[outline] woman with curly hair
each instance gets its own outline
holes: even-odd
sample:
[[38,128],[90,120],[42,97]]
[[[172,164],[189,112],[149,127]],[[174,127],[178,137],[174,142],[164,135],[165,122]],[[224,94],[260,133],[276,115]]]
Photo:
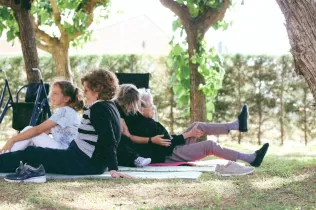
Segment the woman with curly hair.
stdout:
[[[75,175],[102,174],[107,168],[113,178],[124,177],[130,176],[117,172],[118,168],[116,153],[116,148],[119,142],[121,135],[120,115],[115,105],[111,100],[116,94],[118,87],[118,81],[115,75],[111,72],[106,70],[98,69],[88,73],[81,79],[84,89],[84,96],[86,99],[87,105],[84,110],[83,117],[79,126],[77,137],[71,143],[67,150],[52,149],[48,148],[33,147],[31,146],[22,151],[13,152],[0,155],[0,172],[13,172],[21,160],[20,166],[14,174],[9,174],[4,179],[11,182],[46,182],[45,171],[51,173]],[[28,163],[30,165],[23,165],[22,162]],[[31,166],[39,166],[37,169]]]

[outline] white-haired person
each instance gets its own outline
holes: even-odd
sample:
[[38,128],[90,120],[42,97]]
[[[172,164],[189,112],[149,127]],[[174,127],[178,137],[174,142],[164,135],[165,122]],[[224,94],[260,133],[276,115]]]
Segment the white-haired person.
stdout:
[[259,167],[268,149],[269,145],[268,143],[264,144],[260,149],[252,153],[243,153],[227,148],[221,146],[215,142],[210,140],[200,142],[196,142],[197,138],[205,134],[210,135],[228,134],[230,131],[235,130],[242,132],[248,132],[248,109],[247,105],[244,105],[238,117],[235,121],[226,123],[218,123],[196,122],[190,125],[182,134],[170,136],[167,130],[160,123],[153,120],[154,114],[154,107],[153,98],[150,92],[142,91],[141,96],[141,107],[138,113],[127,119],[123,123],[123,134],[134,143],[132,146],[136,153],[143,157],[151,158],[152,163],[181,162],[195,161],[211,155],[231,161],[223,170],[230,171],[239,170],[243,173],[250,172],[251,168],[238,168],[238,164],[234,161],[241,160],[255,167]]

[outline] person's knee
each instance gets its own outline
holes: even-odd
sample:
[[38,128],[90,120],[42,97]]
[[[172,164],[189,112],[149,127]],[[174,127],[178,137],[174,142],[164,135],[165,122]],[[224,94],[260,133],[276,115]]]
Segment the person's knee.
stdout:
[[41,141],[41,139],[40,135],[33,137],[32,140],[33,145],[38,146],[39,144],[43,139]]
[[203,122],[195,122],[195,125],[193,126],[197,126],[198,129],[202,130],[202,127],[201,127],[203,124]]
[[214,147],[218,144],[214,141],[210,140],[205,140],[207,141],[203,141],[204,145],[204,149],[205,147],[207,151],[215,152],[214,151]]

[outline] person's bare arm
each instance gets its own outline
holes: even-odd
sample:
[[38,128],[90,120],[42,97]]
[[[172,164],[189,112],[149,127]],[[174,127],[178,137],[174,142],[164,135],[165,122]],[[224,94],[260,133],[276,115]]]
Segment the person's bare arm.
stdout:
[[51,120],[46,120],[46,121],[37,126],[36,126],[25,131],[19,134],[8,139],[8,140],[1,150],[0,149],[0,153],[8,151],[11,151],[11,149],[14,144],[14,143],[28,139],[35,136],[39,135],[44,132],[51,129],[52,128],[58,124]]
[[[131,135],[127,126],[124,120],[121,120],[123,128],[123,135],[124,135],[131,139],[134,143],[141,144],[148,144],[149,142],[149,138],[151,137],[142,137],[134,135]],[[152,142],[152,143],[163,146],[170,146],[171,142],[171,140],[169,139],[165,139],[161,138],[165,135],[157,135],[151,138]]]

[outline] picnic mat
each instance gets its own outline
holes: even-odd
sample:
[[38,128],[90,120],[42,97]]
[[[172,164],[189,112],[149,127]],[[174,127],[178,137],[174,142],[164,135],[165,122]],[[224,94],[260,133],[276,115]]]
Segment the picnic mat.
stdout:
[[[164,173],[158,172],[148,172],[142,171],[144,172],[124,172],[124,173],[134,177],[136,178],[151,179],[182,179],[195,180],[203,173],[201,172],[196,171],[176,172],[162,172]],[[98,175],[70,175],[52,174],[46,173],[46,176],[47,180],[53,180],[74,179],[107,179],[111,178],[109,172],[105,172],[104,174]],[[0,178],[4,178],[7,173],[0,173]]]
[[[227,164],[228,162],[227,160],[217,159],[215,160],[211,160],[191,162],[162,163],[156,164],[151,164],[148,166],[142,168],[130,167],[125,167],[119,166],[119,170],[126,174],[130,175],[136,178],[151,179],[184,179],[195,180],[204,172],[215,172],[215,168],[217,164]],[[105,172],[104,174],[98,175],[70,175],[52,174],[46,173],[47,180],[77,179],[107,179],[111,178],[109,172]],[[0,173],[0,178],[4,178],[7,173]],[[238,164],[245,165],[243,162]]]
[[[158,172],[187,172],[191,171],[208,172],[215,172],[215,168],[217,164],[222,164],[226,165],[228,162],[228,160],[219,159],[216,159],[212,160],[201,161],[191,162],[181,162],[163,163],[149,164],[148,166],[141,168],[131,167],[127,167],[119,166],[119,170],[122,171],[137,171]],[[243,163],[238,162],[239,165],[245,166],[245,164]]]

